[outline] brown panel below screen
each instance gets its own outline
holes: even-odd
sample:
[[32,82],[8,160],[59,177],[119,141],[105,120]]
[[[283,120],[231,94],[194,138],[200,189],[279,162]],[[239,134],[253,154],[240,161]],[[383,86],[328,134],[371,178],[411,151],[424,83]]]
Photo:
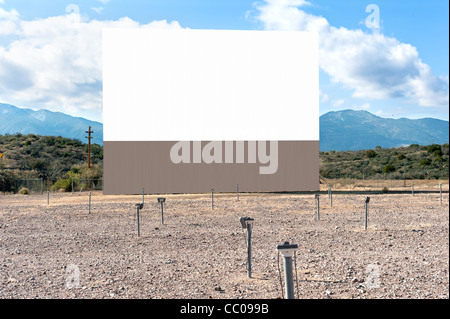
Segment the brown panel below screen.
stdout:
[[[129,194],[141,194],[144,187],[146,194],[164,193],[168,194],[183,193],[209,193],[213,188],[216,193],[227,192],[235,192],[238,183],[240,192],[272,192],[295,191],[317,191],[319,187],[319,141],[278,141],[277,171],[273,174],[260,174],[260,167],[267,167],[270,163],[261,163],[256,152],[256,163],[248,163],[248,142],[245,142],[245,163],[236,163],[237,142],[233,142],[233,155],[234,163],[226,163],[225,142],[222,142],[222,163],[193,163],[194,151],[193,142],[190,142],[190,163],[184,163],[174,164],[170,155],[171,150],[177,142],[173,141],[104,141],[104,195]],[[268,155],[271,151],[270,143],[266,142]],[[201,142],[202,150],[209,142]]]

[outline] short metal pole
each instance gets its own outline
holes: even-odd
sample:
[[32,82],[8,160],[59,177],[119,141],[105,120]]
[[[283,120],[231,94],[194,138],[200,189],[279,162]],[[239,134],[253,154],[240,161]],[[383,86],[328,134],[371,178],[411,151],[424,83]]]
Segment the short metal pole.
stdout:
[[74,191],[74,187],[73,180],[73,176],[71,179],[71,188],[72,194]]
[[317,219],[320,220],[320,200],[318,197],[317,202]]
[[317,201],[317,220],[320,220],[320,205],[319,201],[320,196],[321,195],[317,194],[316,193],[315,198]]
[[368,218],[368,205],[370,201],[370,197],[366,197],[365,202],[365,230],[367,230]]
[[330,206],[333,207],[332,193],[332,189],[330,184],[329,188],[330,200]]
[[366,201],[365,206],[365,230],[367,230],[368,218],[368,204]]
[[252,226],[251,222],[248,222],[247,225],[247,247],[248,257],[247,268],[248,278],[251,278],[252,274],[251,254],[252,245],[251,244]]
[[161,202],[161,224],[164,224],[164,218],[163,209],[163,205],[164,205],[162,201]]
[[139,211],[140,209],[138,205],[136,206],[137,210],[137,226],[138,238],[140,235],[140,222]]
[[91,192],[89,192],[89,215],[91,212]]
[[442,184],[440,184],[440,204],[442,204]]
[[295,298],[294,294],[293,275],[292,258],[294,254],[298,249],[298,245],[294,244],[289,244],[289,242],[286,242],[282,245],[277,245],[277,249],[281,254],[284,259],[284,269],[285,285],[286,299],[293,299]]
[[287,299],[294,299],[293,275],[292,268],[292,256],[286,256],[285,254],[284,259],[284,271],[286,288],[285,288]]

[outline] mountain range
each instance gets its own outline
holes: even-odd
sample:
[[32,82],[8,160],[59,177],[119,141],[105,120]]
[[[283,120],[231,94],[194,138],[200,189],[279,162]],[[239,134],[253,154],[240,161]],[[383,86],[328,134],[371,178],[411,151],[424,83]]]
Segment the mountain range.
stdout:
[[[379,117],[366,111],[342,110],[343,111],[328,112],[320,117],[320,151],[349,151],[373,149],[378,146],[385,148],[398,147],[413,144],[425,145],[449,143],[449,122],[433,118],[415,119],[391,119]],[[17,133],[28,134],[32,133],[40,135],[59,136],[77,139],[83,142],[87,141],[85,132],[90,125],[94,133],[92,142],[103,146],[103,127],[102,123],[68,115],[60,112],[52,112],[44,109],[36,111],[30,109],[20,108],[7,104],[0,103],[0,134],[13,134]]]
[[26,134],[34,134],[48,136],[61,136],[63,137],[77,139],[87,144],[86,133],[90,125],[93,132],[92,136],[95,137],[90,141],[103,146],[103,124],[99,122],[89,120],[79,117],[75,117],[59,112],[54,112],[43,109],[36,111],[30,109],[22,108],[7,104],[0,103],[0,134],[13,134],[17,133]]
[[344,111],[328,112],[320,117],[320,147],[321,151],[349,151],[375,149],[378,145],[384,148],[399,147],[414,144],[424,145],[449,143],[449,122],[433,118],[413,119],[402,118],[398,119],[390,119],[377,116],[365,111],[343,110]]

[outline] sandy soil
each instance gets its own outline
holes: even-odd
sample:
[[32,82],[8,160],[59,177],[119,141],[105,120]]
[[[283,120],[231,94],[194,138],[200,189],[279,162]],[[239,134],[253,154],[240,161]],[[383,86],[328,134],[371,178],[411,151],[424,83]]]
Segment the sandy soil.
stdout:
[[[211,209],[211,195],[168,195],[164,210],[164,225],[161,224],[160,207],[155,196],[145,196],[145,207],[140,213],[140,237],[137,236],[136,203],[142,202],[141,196],[104,196],[96,191],[92,196],[91,214],[88,210],[88,194],[50,194],[50,204],[47,206],[47,195],[18,195],[0,196],[0,298],[282,298],[279,269],[283,270],[282,259],[276,251],[276,245],[288,241],[299,245],[296,257],[296,296],[303,299],[314,298],[449,298],[449,198],[446,192],[441,206],[438,194],[370,195],[368,229],[364,230],[364,195],[333,195],[333,208],[325,194],[320,197],[320,220],[317,220],[316,202],[313,195],[261,194],[241,194],[239,202],[233,194],[214,194],[214,210]],[[241,216],[253,217],[252,258],[253,278],[247,278],[246,265],[246,234],[238,221]]]

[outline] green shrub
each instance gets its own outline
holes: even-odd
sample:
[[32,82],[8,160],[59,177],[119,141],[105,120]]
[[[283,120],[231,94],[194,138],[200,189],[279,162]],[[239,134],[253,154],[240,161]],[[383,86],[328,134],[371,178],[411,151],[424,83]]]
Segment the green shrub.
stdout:
[[19,194],[25,195],[29,195],[30,192],[29,192],[28,188],[23,187],[23,188],[20,189]]
[[71,179],[58,179],[51,187],[51,188],[53,191],[57,191],[62,190],[66,192],[70,192],[72,186]]
[[376,157],[377,153],[373,150],[367,150],[365,153],[366,157],[368,158],[372,158]]
[[437,152],[439,155],[443,155],[442,154],[441,146],[437,144],[434,144],[427,146],[427,153],[430,154]]
[[388,173],[395,171],[395,167],[391,164],[386,165],[383,169],[383,173],[387,174]]

